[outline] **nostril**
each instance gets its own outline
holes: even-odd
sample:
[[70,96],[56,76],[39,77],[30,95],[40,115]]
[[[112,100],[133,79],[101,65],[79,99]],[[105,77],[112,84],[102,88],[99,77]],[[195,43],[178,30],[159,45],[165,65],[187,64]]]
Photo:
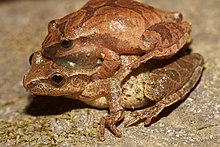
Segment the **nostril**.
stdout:
[[50,27],[51,26],[55,26],[56,28],[57,22],[56,24],[56,20],[53,20],[49,22]]
[[48,26],[48,30],[49,32],[53,32],[53,30],[58,29],[58,25],[56,21],[57,20],[53,20],[49,22]]

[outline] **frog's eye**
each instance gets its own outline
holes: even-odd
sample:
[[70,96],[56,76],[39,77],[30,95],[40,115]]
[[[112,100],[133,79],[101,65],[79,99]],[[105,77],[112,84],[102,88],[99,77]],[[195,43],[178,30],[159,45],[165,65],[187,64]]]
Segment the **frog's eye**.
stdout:
[[61,42],[61,46],[66,49],[67,48],[71,47],[72,45],[72,41],[68,40],[64,40],[62,41]]
[[29,58],[29,64],[32,65],[32,61],[34,54],[33,52]]
[[58,87],[62,86],[65,82],[65,78],[62,74],[58,73],[53,73],[55,74],[51,75],[50,80],[52,84],[56,87]]

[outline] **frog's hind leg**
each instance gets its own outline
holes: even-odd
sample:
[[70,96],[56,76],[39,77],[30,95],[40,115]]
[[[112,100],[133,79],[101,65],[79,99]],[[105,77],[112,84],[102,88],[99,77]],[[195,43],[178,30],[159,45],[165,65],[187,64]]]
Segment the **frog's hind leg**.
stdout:
[[185,85],[183,85],[181,89],[180,89],[176,92],[164,98],[157,102],[156,103],[156,104],[148,108],[146,108],[142,110],[138,110],[131,113],[132,119],[125,123],[124,127],[128,127],[138,122],[143,121],[144,121],[145,125],[146,125],[150,124],[151,120],[159,114],[164,108],[169,106],[186,97],[186,96],[190,91],[196,84],[199,80],[203,70],[203,64],[202,62],[200,67],[199,65],[195,70],[195,71],[190,78],[188,82],[185,83]]
[[137,60],[131,64],[130,63],[129,68],[136,68],[142,63],[144,63],[148,61],[148,60],[152,58],[157,59],[164,59],[169,58],[177,53],[183,47],[191,42],[190,31],[191,33],[191,26],[189,23],[184,21],[179,21],[181,22],[164,22],[156,24],[148,28],[142,35],[142,43],[139,47],[146,53]]

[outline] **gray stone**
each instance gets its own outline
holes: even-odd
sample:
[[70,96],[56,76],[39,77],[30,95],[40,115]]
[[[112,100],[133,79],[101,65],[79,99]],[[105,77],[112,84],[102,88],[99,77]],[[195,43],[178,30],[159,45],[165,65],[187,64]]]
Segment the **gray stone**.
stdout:
[[[125,129],[122,123],[119,127],[123,133],[123,138],[116,138],[106,130],[106,141],[102,143],[97,142],[96,137],[96,129],[92,128],[93,120],[97,120],[102,116],[106,114],[108,110],[99,110],[91,108],[80,102],[61,98],[55,98],[43,97],[33,98],[26,92],[22,85],[22,78],[29,66],[28,61],[29,56],[32,52],[40,49],[40,45],[47,33],[47,25],[50,20],[61,17],[81,7],[86,2],[81,0],[67,0],[63,1],[57,0],[48,0],[46,1],[18,1],[0,2],[0,66],[1,64],[0,77],[0,146],[50,146],[54,145],[61,146],[157,146],[219,146],[220,142],[220,77],[220,8],[219,10],[220,0],[214,0],[205,1],[197,0],[185,0],[180,2],[179,0],[168,0],[164,1],[156,0],[141,0],[159,8],[182,12],[185,19],[191,22],[193,26],[193,43],[191,46],[193,52],[201,53],[205,59],[205,69],[200,82],[184,101],[166,109],[150,126],[145,127],[141,124]],[[125,120],[129,119],[129,111],[127,111]]]

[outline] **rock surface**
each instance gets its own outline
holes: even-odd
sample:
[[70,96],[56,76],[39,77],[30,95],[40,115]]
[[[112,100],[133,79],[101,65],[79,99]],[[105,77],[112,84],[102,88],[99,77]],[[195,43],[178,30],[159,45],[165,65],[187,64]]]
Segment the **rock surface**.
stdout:
[[[162,9],[177,11],[182,12],[186,20],[190,21],[193,26],[193,43],[191,47],[194,52],[201,53],[205,59],[205,69],[201,80],[197,86],[184,101],[163,111],[156,121],[146,128],[141,124],[125,129],[122,123],[119,127],[123,133],[123,138],[116,138],[106,130],[106,141],[102,143],[96,142],[96,129],[92,128],[93,119],[97,120],[103,115],[107,113],[107,110],[98,110],[87,106],[77,101],[60,98],[39,97],[35,98],[31,97],[24,89],[22,85],[22,78],[28,68],[28,57],[32,52],[40,49],[40,46],[47,32],[47,23],[52,19],[61,17],[81,7],[87,1],[77,0],[67,0],[63,1],[57,0],[48,0],[46,1],[18,1],[0,2],[0,66],[1,64],[0,77],[0,146],[50,146],[54,145],[61,146],[147,146],[218,146],[220,142],[220,76],[220,17],[219,0],[211,0],[202,2],[201,0],[185,0],[180,2],[179,0],[168,0],[164,1],[156,0],[143,0],[141,1]],[[127,110],[125,121],[129,118],[129,113]]]

